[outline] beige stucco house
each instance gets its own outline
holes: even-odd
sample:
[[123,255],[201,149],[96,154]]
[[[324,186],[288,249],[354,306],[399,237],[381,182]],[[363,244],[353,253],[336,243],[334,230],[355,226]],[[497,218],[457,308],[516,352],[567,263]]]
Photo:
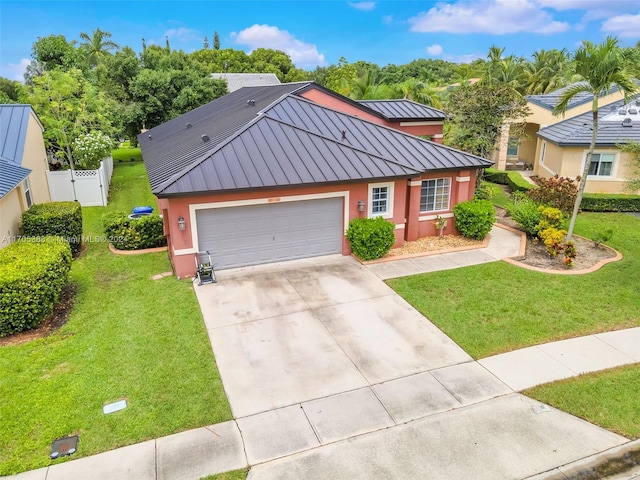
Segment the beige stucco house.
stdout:
[[[585,191],[592,193],[638,193],[627,190],[627,180],[637,175],[629,154],[620,151],[619,146],[633,141],[640,142],[640,95],[625,104],[623,99],[599,108],[598,132],[596,146],[591,162]],[[534,161],[534,173],[542,177],[548,178],[554,175],[569,177],[575,177],[582,174],[590,144],[592,135],[592,112],[588,111],[574,117],[541,129],[537,134],[537,146]]]
[[5,247],[20,235],[20,224],[21,214],[33,204],[50,202],[50,195],[46,175],[48,164],[43,138],[43,126],[30,105],[2,104],[0,108],[0,248]]
[[[546,94],[525,96],[530,112],[525,121],[525,135],[521,138],[510,135],[510,128],[508,123],[504,123],[501,135],[494,158],[496,168],[502,170],[510,168],[522,169],[529,168],[536,168],[537,153],[540,147],[537,132],[544,128],[591,111],[593,96],[587,93],[582,93],[575,96],[569,104],[564,115],[554,115],[553,110],[569,86]],[[617,90],[611,90],[610,92],[600,97],[598,101],[600,107],[606,106],[623,99],[623,94]]]

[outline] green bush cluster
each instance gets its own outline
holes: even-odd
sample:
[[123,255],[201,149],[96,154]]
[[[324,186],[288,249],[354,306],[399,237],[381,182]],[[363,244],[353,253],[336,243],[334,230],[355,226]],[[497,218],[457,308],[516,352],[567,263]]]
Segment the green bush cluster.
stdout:
[[122,250],[134,250],[159,247],[166,245],[166,238],[164,234],[163,218],[153,215],[144,216],[139,219],[129,219],[127,214],[122,212],[117,212],[106,216],[103,220],[103,226],[106,235],[115,248]]
[[476,187],[474,195],[474,199],[479,200],[490,200],[493,196],[493,190],[488,183],[483,181]]
[[571,178],[556,175],[548,179],[538,177],[536,183],[538,187],[527,191],[527,196],[533,200],[540,204],[552,206],[566,213],[570,213],[573,211],[578,189],[578,181]]
[[379,258],[387,254],[395,242],[395,225],[381,217],[374,218],[357,218],[350,221],[346,234],[348,240],[349,240],[352,252],[357,256],[363,260],[371,260]]
[[599,212],[640,212],[640,195],[605,194],[585,193],[581,202],[581,209],[584,211]]
[[487,200],[473,200],[457,204],[454,208],[454,215],[457,229],[463,236],[476,239],[484,239],[491,229],[496,219],[495,210],[491,202]]
[[29,209],[22,214],[22,224],[23,236],[36,239],[48,236],[58,236],[64,238],[70,245],[72,254],[75,255],[80,251],[82,244],[82,211],[80,203],[75,201],[70,201],[66,202],[56,202],[37,204],[32,205]]
[[509,186],[512,192],[521,191],[525,192],[535,187],[521,176],[517,171],[503,171],[492,168],[488,168],[484,170],[483,177],[485,181]]
[[69,244],[59,237],[24,238],[0,250],[0,337],[9,335],[37,327],[44,318],[52,312],[54,304],[59,298],[61,291],[68,281],[72,258]]

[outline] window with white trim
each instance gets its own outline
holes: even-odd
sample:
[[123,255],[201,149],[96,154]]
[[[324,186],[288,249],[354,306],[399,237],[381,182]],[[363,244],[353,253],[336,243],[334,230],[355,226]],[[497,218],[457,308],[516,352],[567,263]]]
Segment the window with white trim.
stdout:
[[451,186],[451,178],[442,178],[438,179],[422,180],[420,203],[420,212],[440,211],[449,209],[449,202]]
[[391,218],[393,215],[393,182],[388,183],[370,184],[369,187],[369,217],[374,217],[381,216],[385,218]]
[[540,163],[544,163],[546,150],[546,141],[543,141],[542,143],[540,159]]
[[33,203],[30,191],[30,187],[29,183],[28,178],[25,178],[22,183],[22,187],[25,197],[27,208],[31,207]]
[[591,161],[588,174],[590,176],[613,176],[613,169],[615,158],[615,153],[594,153],[591,158]]

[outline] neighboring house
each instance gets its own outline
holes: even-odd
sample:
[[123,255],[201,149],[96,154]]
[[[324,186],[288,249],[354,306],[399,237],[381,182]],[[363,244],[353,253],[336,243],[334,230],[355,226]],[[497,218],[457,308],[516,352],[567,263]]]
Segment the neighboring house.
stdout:
[[50,202],[50,197],[46,174],[48,170],[48,162],[42,134],[44,129],[40,121],[30,105],[4,104],[0,106],[0,248],[5,247],[21,234],[19,227],[22,213],[35,203]]
[[[526,95],[527,105],[532,113],[525,119],[525,136],[521,138],[509,134],[509,123],[504,123],[496,153],[494,157],[497,169],[504,170],[508,168],[524,169],[533,167],[535,163],[538,140],[537,134],[540,129],[587,112],[591,111],[593,96],[587,93],[582,93],[575,96],[569,104],[564,115],[554,115],[553,110],[559,102],[561,95],[571,86],[567,86],[546,94]],[[623,94],[615,89],[597,99],[601,107],[623,99]]]
[[[640,95],[626,105],[623,100],[599,108],[598,132],[596,146],[591,163],[585,191],[593,193],[633,193],[626,190],[626,181],[636,174],[630,163],[630,155],[620,151],[617,145],[625,144],[631,141],[640,142]],[[584,167],[592,136],[592,111],[584,113],[542,129],[538,133],[538,144],[534,172],[543,177],[547,178],[556,174],[567,177],[575,177],[582,174]]]
[[[414,118],[389,118],[364,104],[357,103],[312,82],[302,82],[263,87],[248,87],[226,95],[140,135],[139,139],[150,184],[164,218],[170,255],[176,275],[182,277],[194,275],[194,252],[209,250],[218,269],[338,253],[351,253],[344,233],[352,218],[382,216],[395,224],[396,244],[436,234],[433,222],[437,215],[451,219],[454,205],[473,198],[477,170],[491,165],[490,161],[391,128]],[[453,222],[449,222],[448,232],[453,232]]]
[[281,82],[275,74],[271,73],[212,73],[210,78],[226,80],[229,93],[233,92],[241,88],[246,87],[258,86],[279,85]]

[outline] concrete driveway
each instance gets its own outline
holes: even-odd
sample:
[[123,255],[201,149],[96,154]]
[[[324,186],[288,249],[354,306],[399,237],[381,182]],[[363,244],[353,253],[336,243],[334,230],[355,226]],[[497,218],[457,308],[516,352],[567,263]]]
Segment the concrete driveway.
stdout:
[[299,261],[219,272],[217,285],[199,286],[196,290],[222,379],[234,416],[243,417],[388,382],[420,373],[472,361],[466,353],[410,306],[377,277],[350,257],[331,256]]

